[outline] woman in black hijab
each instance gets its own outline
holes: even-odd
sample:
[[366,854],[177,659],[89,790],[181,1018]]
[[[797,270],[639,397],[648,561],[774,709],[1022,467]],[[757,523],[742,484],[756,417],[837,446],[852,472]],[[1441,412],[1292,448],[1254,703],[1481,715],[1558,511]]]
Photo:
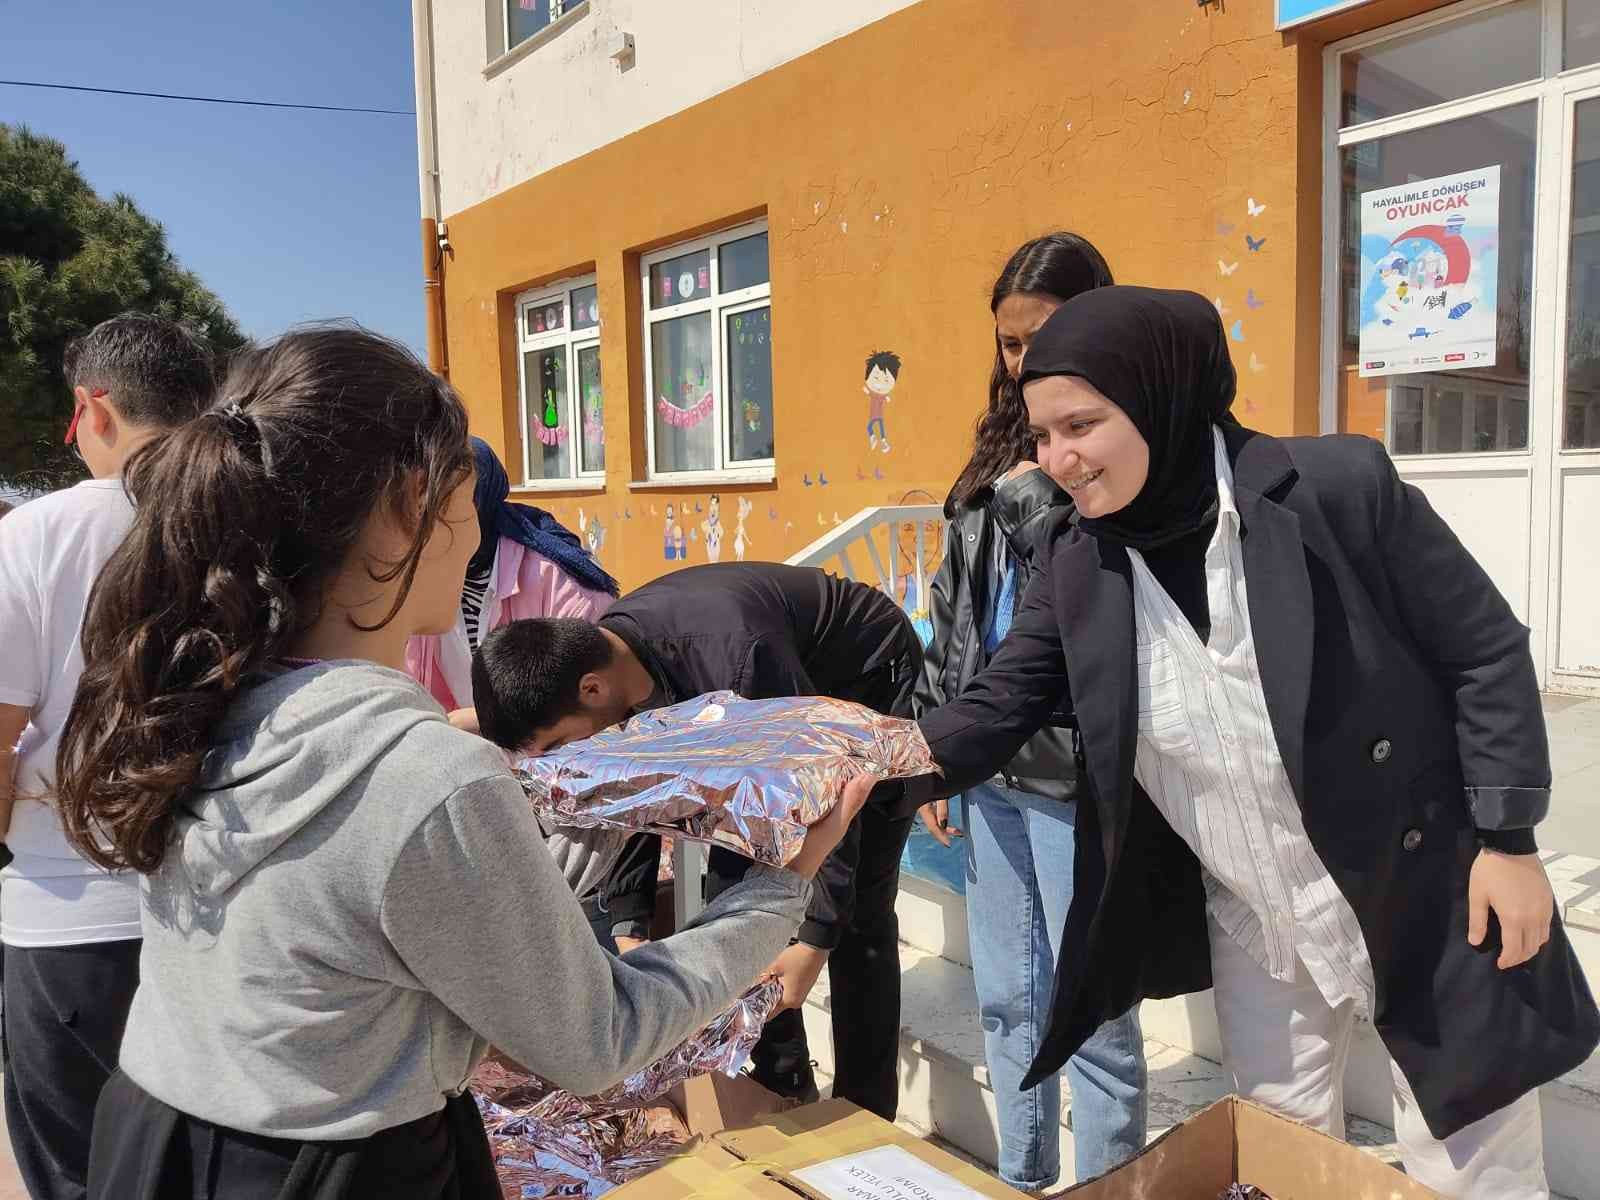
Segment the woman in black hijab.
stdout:
[[1236,382],[1217,312],[1196,294],[1117,287],[1090,291],[1064,304],[1035,335],[1020,373],[1041,467],[1073,495],[1078,516],[1054,529],[1049,556],[989,667],[956,699],[920,722],[945,777],[913,781],[913,803],[983,781],[1054,714],[1080,729],[1092,802],[1080,813],[1076,896],[1063,938],[1051,1022],[1026,1087],[1061,1064],[1093,1030],[1141,999],[1215,988],[1227,1064],[1241,1093],[1339,1135],[1343,1060],[1357,1013],[1371,1018],[1395,1063],[1396,1128],[1408,1171],[1449,1197],[1545,1197],[1536,1087],[1583,1063],[1600,1040],[1600,1018],[1554,910],[1532,831],[1549,806],[1549,754],[1526,632],[1480,567],[1374,441],[1350,437],[1278,439],[1242,428],[1230,416]]

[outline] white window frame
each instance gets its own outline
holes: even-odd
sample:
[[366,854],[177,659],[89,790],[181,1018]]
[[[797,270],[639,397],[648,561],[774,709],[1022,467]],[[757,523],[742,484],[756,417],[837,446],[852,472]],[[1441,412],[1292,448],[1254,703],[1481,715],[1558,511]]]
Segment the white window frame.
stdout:
[[[647,459],[647,484],[678,484],[763,482],[775,479],[776,457],[733,461],[726,357],[723,346],[726,317],[771,305],[770,233],[767,221],[761,220],[721,230],[709,236],[678,243],[640,257],[640,271],[643,314],[644,406]],[[655,419],[656,389],[654,379],[653,327],[660,322],[702,313],[711,314],[711,375],[714,400],[712,419],[718,423],[717,462],[711,468],[677,471],[659,471],[656,466]],[[711,290],[709,296],[653,309],[649,272],[654,264],[708,250]],[[726,293],[720,291],[720,247],[762,233],[769,233],[769,261],[767,282]]]
[[[603,324],[578,330],[573,330],[572,293],[584,287],[596,286],[596,276],[592,274],[560,281],[517,295],[514,312],[517,327],[518,407],[522,448],[522,481],[515,487],[520,491],[569,491],[604,483],[606,469],[583,470],[580,449],[582,434],[582,399],[579,389],[578,355],[581,350],[599,347]],[[535,438],[530,418],[526,357],[531,352],[564,347],[568,385],[564,416],[569,431],[565,446],[566,460],[570,475],[555,479],[533,478],[531,470]],[[563,325],[558,331],[529,334],[527,315],[530,309],[550,306],[558,302],[563,312]],[[605,382],[602,375],[602,414],[605,406]]]
[[552,3],[561,3],[562,11],[550,19],[546,25],[514,45],[511,41],[510,27],[511,21],[510,6],[518,0],[499,0],[503,37],[502,44],[508,54],[529,43],[538,44],[555,30],[562,27],[588,8],[588,0],[551,0]]

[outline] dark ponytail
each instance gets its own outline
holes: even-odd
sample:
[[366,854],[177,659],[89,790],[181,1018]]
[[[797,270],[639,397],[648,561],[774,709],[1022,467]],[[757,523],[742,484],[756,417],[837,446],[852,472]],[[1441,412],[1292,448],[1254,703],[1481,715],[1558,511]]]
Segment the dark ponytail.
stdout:
[[59,808],[67,837],[88,859],[105,868],[154,871],[171,838],[175,802],[195,783],[219,720],[245,678],[288,648],[320,615],[325,585],[351,554],[373,510],[384,504],[416,530],[401,561],[368,571],[377,582],[401,581],[399,596],[379,627],[395,616],[414,578],[421,552],[453,492],[473,469],[465,413],[454,391],[397,343],[354,327],[304,329],[236,355],[212,407],[183,427],[141,449],[128,462],[123,480],[138,510],[134,525],[93,588],[82,637],[85,667],[64,731],[57,763]]
[[[988,403],[975,424],[973,453],[950,490],[944,507],[948,516],[1022,460],[1034,460],[1035,446],[1029,433],[1026,410],[1019,388],[1006,369],[996,333],[996,352],[988,387]],[[992,314],[1009,295],[1029,293],[1044,294],[1065,301],[1085,291],[1114,284],[1108,262],[1088,240],[1070,232],[1056,232],[1026,242],[1013,253],[996,280],[991,297]]]

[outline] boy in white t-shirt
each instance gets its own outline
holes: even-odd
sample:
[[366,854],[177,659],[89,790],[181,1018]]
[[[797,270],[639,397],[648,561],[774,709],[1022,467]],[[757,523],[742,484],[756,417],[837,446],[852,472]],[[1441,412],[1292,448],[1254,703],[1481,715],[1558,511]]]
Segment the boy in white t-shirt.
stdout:
[[157,317],[130,314],[105,321],[68,347],[63,368],[76,403],[67,434],[95,478],[23,505],[0,520],[0,785],[0,837],[15,857],[0,875],[0,942],[4,942],[5,1113],[15,1159],[33,1200],[83,1198],[94,1107],[102,1086],[116,1066],[125,1018],[138,980],[140,920],[137,876],[107,874],[80,857],[66,842],[51,797],[57,747],[83,667],[80,632],[94,582],[132,523],[133,510],[119,478],[125,462],[141,445],[196,416],[209,401],[214,383],[209,350],[180,325]]

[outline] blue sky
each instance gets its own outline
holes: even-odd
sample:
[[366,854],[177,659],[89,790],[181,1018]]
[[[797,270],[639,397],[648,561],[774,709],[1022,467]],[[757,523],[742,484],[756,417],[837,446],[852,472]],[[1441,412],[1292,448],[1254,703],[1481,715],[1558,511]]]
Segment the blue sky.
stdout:
[[[23,124],[62,142],[100,195],[125,192],[166,228],[173,253],[221,297],[247,334],[268,337],[301,320],[350,316],[419,350],[424,346],[415,121],[407,117],[244,108],[0,86],[0,122]],[[248,5],[175,0],[117,4],[79,0],[0,0],[0,78],[260,99],[412,110],[411,6],[402,0],[272,0]]]

